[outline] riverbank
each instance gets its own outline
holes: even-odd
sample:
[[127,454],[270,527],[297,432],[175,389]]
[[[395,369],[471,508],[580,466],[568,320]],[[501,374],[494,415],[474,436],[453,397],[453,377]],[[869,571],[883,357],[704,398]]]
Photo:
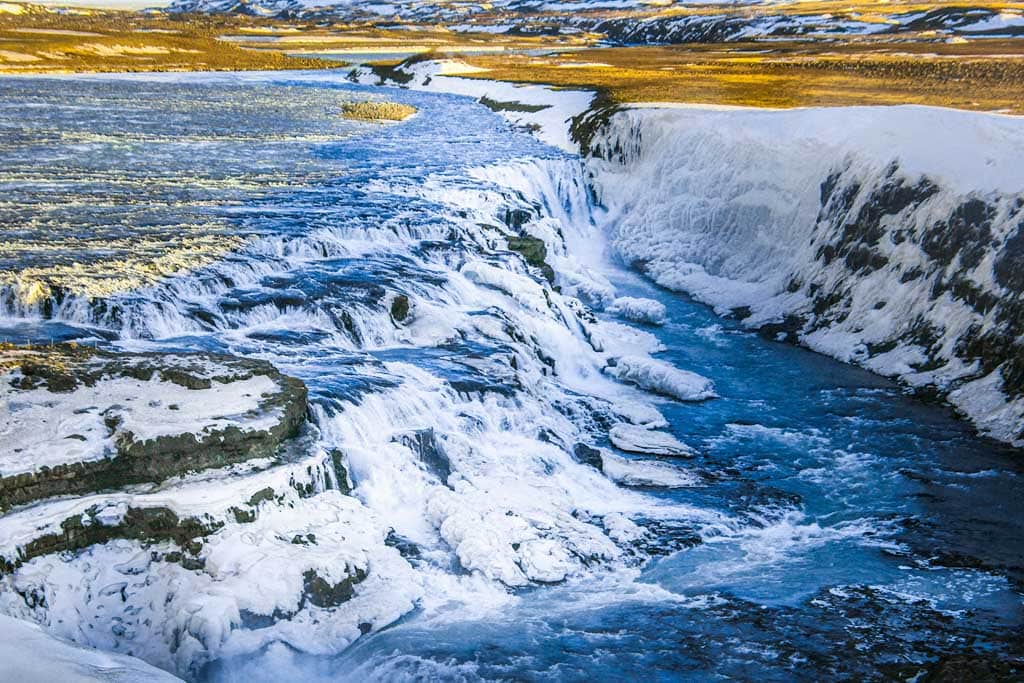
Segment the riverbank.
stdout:
[[461,58],[474,70],[464,77],[598,90],[612,103],[664,102],[778,108],[914,104],[1024,114],[1024,60],[1022,39],[998,39],[956,42],[921,42],[838,39],[834,41],[781,40],[638,47],[591,48],[583,52],[540,55],[472,55]]

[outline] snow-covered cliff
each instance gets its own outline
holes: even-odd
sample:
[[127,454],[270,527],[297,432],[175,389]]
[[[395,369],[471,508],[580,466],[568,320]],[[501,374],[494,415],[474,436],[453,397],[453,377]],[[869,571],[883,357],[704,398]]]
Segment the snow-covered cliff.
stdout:
[[1024,120],[1002,116],[909,106],[775,111],[702,107],[632,108],[615,113],[595,128],[588,168],[595,192],[607,211],[603,219],[617,252],[666,287],[687,292],[750,325],[805,344],[810,348],[900,379],[915,388],[938,391],[973,420],[984,434],[1024,445],[1024,163]]

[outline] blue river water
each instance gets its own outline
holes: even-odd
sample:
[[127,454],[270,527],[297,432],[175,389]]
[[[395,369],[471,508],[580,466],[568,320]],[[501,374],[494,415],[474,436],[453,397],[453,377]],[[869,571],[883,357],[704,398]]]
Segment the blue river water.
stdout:
[[[1019,452],[979,437],[947,407],[914,398],[887,380],[799,348],[765,339],[684,296],[661,290],[615,262],[601,266],[619,295],[657,299],[669,311],[664,326],[644,328],[665,347],[656,357],[714,380],[719,398],[696,405],[652,397],[675,435],[700,453],[680,465],[696,479],[693,486],[634,488],[655,501],[724,516],[728,525],[695,524],[692,518],[649,520],[637,563],[556,583],[514,588],[514,605],[481,614],[461,606],[408,613],[391,626],[365,636],[339,655],[315,656],[294,650],[213,661],[198,676],[209,681],[312,680],[749,680],[909,679],[940,658],[971,655],[1001,662],[1024,655],[1024,463]],[[214,76],[0,81],[0,273],[59,274],[74,283],[45,305],[18,304],[9,286],[1,300],[0,337],[18,341],[77,340],[112,348],[213,350],[268,358],[309,384],[313,401],[328,409],[401,383],[377,366],[399,358],[451,383],[515,389],[485,364],[464,365],[462,357],[486,358],[506,350],[488,339],[465,337],[434,345],[376,326],[370,311],[386,289],[442,301],[447,279],[441,264],[459,262],[473,236],[454,231],[460,191],[472,196],[481,184],[468,169],[523,160],[543,160],[562,170],[574,162],[471,100],[444,95],[379,90],[316,78]],[[405,124],[382,126],[342,120],[336,113],[345,99],[381,96],[414,104],[421,112]],[[293,260],[288,249],[319,248],[313,237],[344,224],[345,249]],[[158,260],[191,264],[191,290],[167,286]],[[216,245],[230,236],[256,246],[220,251]],[[451,187],[446,202],[421,189],[434,183]],[[612,449],[604,431],[591,427],[594,444]]]

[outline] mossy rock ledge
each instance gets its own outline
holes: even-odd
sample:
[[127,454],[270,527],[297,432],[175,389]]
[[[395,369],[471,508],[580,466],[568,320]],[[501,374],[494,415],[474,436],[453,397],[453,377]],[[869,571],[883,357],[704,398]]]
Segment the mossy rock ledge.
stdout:
[[5,427],[0,443],[0,511],[44,498],[85,494],[137,484],[156,483],[188,472],[216,468],[274,455],[284,442],[297,435],[307,416],[307,389],[301,381],[284,375],[266,361],[203,353],[109,353],[85,347],[62,345],[51,347],[5,347],[0,350],[0,423]]
[[547,249],[545,243],[540,239],[530,236],[510,236],[506,240],[509,250],[519,253],[530,266],[538,268],[549,283],[554,283],[555,277],[554,269],[547,262]]

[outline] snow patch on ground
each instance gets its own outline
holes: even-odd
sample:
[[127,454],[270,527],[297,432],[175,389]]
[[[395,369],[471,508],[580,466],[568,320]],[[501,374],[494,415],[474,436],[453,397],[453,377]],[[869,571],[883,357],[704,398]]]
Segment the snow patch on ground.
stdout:
[[[594,94],[588,91],[559,90],[537,85],[522,85],[476,78],[459,78],[454,74],[478,73],[483,70],[456,60],[420,61],[401,67],[401,72],[412,75],[412,80],[402,86],[413,89],[442,92],[489,100],[497,111],[514,125],[532,130],[540,140],[566,151],[575,152],[579,148],[569,137],[569,120],[590,107]],[[378,83],[382,80],[368,70],[354,72],[357,80],[364,83]]]
[[0,678],[7,681],[19,681],[23,683],[52,683],[58,681],[69,683],[171,683],[179,679],[134,657],[81,647],[63,639],[50,635],[37,625],[0,614]]
[[[16,372],[0,377],[0,476],[6,477],[67,463],[96,461],[116,455],[114,439],[116,433],[130,432],[138,443],[166,436],[193,434],[198,440],[212,432],[233,426],[243,431],[266,430],[279,422],[279,410],[260,410],[261,398],[280,389],[271,378],[261,375],[226,383],[214,382],[206,389],[192,389],[155,377],[147,381],[126,377],[104,377],[91,386],[80,386],[73,391],[55,392],[43,387],[25,391],[15,388],[9,383]],[[115,430],[110,427],[111,420],[120,420]]]

